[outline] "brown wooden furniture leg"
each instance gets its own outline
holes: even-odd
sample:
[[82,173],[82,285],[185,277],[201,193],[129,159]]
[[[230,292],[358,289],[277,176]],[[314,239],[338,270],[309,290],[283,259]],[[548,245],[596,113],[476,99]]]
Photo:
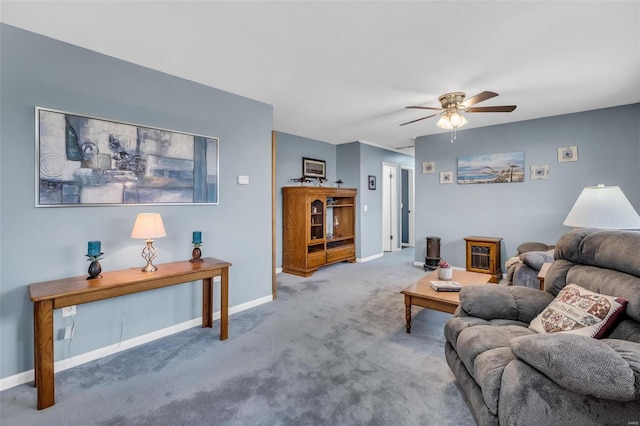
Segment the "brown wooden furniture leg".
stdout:
[[406,327],[406,333],[410,334],[411,333],[410,328],[411,330],[411,302],[406,296],[405,298],[405,307]]
[[37,388],[37,409],[43,409],[51,406],[55,404],[54,358],[53,351],[54,347],[53,342],[53,300],[44,300],[34,304],[34,342],[35,346],[34,350],[35,354],[34,362],[35,372],[35,381]]
[[228,272],[229,272],[227,267],[222,270],[221,281],[221,304],[220,335],[220,339],[224,340],[228,339]]
[[212,328],[213,322],[213,278],[204,278],[202,281],[203,288],[202,297],[202,328]]

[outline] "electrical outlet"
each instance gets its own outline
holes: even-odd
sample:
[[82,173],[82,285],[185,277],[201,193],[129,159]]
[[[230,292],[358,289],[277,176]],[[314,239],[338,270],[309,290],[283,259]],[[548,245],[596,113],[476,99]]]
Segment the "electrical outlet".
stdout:
[[75,327],[73,326],[68,326],[65,328],[64,339],[66,339],[64,340],[73,338],[74,334],[74,331]]
[[62,317],[66,317],[76,315],[76,305],[72,305],[74,306],[63,307],[62,310]]

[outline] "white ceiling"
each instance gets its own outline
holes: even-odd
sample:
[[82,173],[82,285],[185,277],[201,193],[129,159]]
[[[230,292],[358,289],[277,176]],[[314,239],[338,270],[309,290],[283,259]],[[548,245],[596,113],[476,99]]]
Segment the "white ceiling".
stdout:
[[358,140],[385,147],[397,148],[413,145],[413,137],[444,132],[435,126],[435,117],[402,127],[398,124],[429,114],[422,111],[404,109],[408,105],[440,106],[436,97],[450,91],[465,91],[469,97],[487,89],[501,95],[476,106],[518,105],[513,113],[480,113],[467,115],[469,122],[465,129],[640,102],[640,1],[333,1],[313,2],[129,1],[0,1],[0,21],[160,71],[274,105],[275,130],[336,144]]

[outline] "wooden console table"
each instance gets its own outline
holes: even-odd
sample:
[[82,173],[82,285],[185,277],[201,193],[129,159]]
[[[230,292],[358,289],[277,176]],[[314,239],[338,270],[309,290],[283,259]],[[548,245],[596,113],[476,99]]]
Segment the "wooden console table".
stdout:
[[228,339],[228,270],[232,263],[212,258],[204,258],[203,262],[195,263],[184,261],[156,265],[159,269],[154,272],[142,272],[140,268],[135,268],[103,273],[101,277],[89,280],[82,276],[37,283],[29,285],[29,295],[34,304],[34,356],[35,384],[37,388],[37,409],[43,409],[55,405],[54,358],[53,319],[53,309],[97,301],[140,292],[201,280],[203,286],[202,309],[202,327],[213,327],[213,277],[221,276],[221,299],[220,340]]

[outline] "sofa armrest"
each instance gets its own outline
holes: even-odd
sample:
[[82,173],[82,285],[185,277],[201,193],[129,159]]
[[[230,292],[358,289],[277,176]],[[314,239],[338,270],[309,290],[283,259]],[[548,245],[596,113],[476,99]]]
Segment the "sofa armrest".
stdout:
[[530,323],[555,297],[547,292],[525,287],[506,287],[493,284],[482,284],[463,287],[460,293],[460,309],[469,316],[481,318],[486,320],[497,319],[505,319]]
[[559,385],[577,394],[618,401],[631,401],[640,399],[640,344],[628,341],[612,339],[599,340],[584,336],[562,333],[530,335],[515,338],[510,341],[511,350],[517,357],[545,375]]

